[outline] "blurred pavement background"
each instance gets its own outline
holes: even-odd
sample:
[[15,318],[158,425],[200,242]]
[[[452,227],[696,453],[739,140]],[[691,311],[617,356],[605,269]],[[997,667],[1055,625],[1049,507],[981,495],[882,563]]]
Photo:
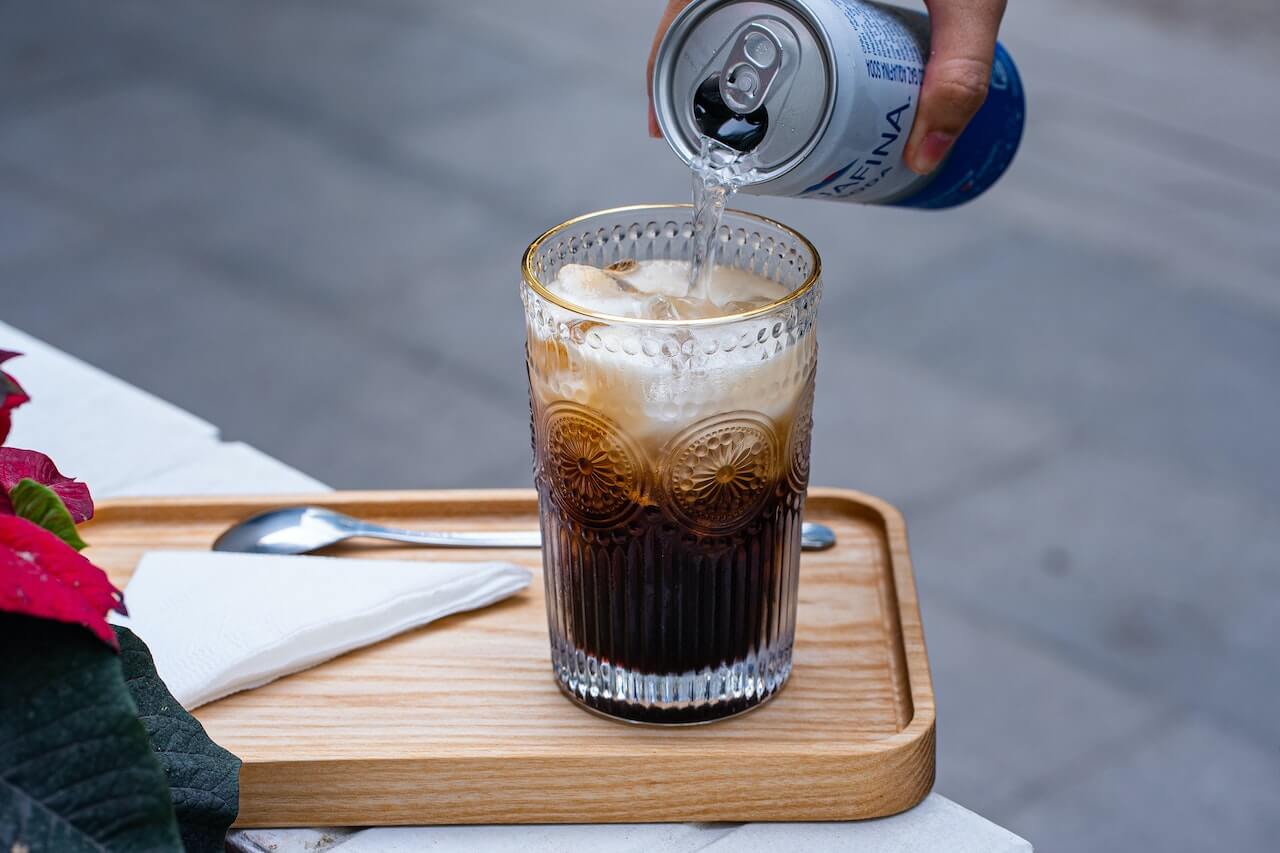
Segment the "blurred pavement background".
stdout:
[[[826,271],[814,481],[863,488],[896,502],[908,515],[939,704],[939,790],[1051,851],[1273,850],[1280,829],[1280,377],[1280,7],[1272,0],[1014,1],[1002,36],[1024,73],[1031,115],[1021,153],[1007,179],[971,207],[940,214],[745,197],[737,203],[798,226],[820,247]],[[542,229],[582,211],[625,203],[687,199],[688,175],[663,143],[645,137],[643,66],[661,0],[414,2],[410,0],[0,0],[0,317],[222,426],[226,438],[245,440],[340,488],[527,485],[529,464],[517,262],[526,243]]]

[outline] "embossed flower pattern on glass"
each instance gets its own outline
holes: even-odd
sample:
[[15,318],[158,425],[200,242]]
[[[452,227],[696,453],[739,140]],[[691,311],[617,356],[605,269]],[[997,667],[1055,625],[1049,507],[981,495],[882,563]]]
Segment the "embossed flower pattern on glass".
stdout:
[[811,441],[813,420],[812,411],[814,399],[815,376],[811,374],[793,418],[788,442],[790,462],[789,475],[792,485],[802,491],[807,488],[810,476]]
[[562,435],[557,462],[561,481],[570,490],[582,493],[588,502],[596,502],[605,498],[608,493],[616,487],[617,477],[611,466],[608,452],[602,447],[591,443],[590,439],[580,434]]
[[568,403],[557,403],[548,409],[545,422],[545,451],[544,471],[548,474],[557,497],[568,510],[588,522],[597,523],[615,520],[632,506],[638,496],[642,473],[636,452],[618,428],[602,416],[583,407]]
[[739,503],[757,489],[761,480],[759,460],[752,455],[753,448],[742,444],[726,443],[711,449],[703,459],[693,466],[690,494],[700,500],[707,500],[714,504]]
[[761,417],[738,413],[695,426],[673,441],[667,456],[665,486],[670,511],[680,520],[695,529],[719,533],[727,532],[748,520],[772,488],[778,461],[778,444],[771,425]]

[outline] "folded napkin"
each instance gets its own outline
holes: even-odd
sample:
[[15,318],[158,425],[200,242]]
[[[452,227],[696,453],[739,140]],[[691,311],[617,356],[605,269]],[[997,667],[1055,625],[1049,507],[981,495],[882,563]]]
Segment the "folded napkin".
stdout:
[[241,690],[249,689],[450,614],[486,606],[527,587],[531,572],[510,563],[445,563],[241,554],[187,551],[153,551],[144,555],[124,592],[130,617],[115,620],[131,628],[150,647],[159,676],[183,707],[191,709]]

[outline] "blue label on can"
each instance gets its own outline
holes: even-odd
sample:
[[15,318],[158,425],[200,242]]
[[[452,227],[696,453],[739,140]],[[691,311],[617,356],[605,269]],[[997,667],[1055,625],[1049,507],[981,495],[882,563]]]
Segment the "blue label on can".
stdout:
[[1002,45],[996,43],[991,81],[986,101],[957,141],[935,177],[917,193],[887,204],[922,209],[942,209],[962,204],[975,198],[991,186],[1008,168],[1018,148],[1025,121],[1025,98],[1020,78],[1014,64]]

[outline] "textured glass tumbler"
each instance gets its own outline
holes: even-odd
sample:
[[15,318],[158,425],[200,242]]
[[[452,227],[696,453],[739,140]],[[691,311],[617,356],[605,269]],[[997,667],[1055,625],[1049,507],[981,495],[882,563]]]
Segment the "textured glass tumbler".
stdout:
[[577,309],[545,288],[563,264],[608,265],[625,259],[690,259],[693,233],[690,205],[623,207],[584,216],[551,229],[528,248],[523,265],[535,480],[539,497],[546,599],[554,676],[565,693],[589,709],[623,720],[654,723],[701,723],[745,711],[773,697],[789,677],[795,628],[801,521],[808,479],[820,261],[806,238],[776,222],[728,210],[717,233],[718,263],[748,270],[784,285],[789,295],[767,306],[725,317],[690,321],[628,319]]

